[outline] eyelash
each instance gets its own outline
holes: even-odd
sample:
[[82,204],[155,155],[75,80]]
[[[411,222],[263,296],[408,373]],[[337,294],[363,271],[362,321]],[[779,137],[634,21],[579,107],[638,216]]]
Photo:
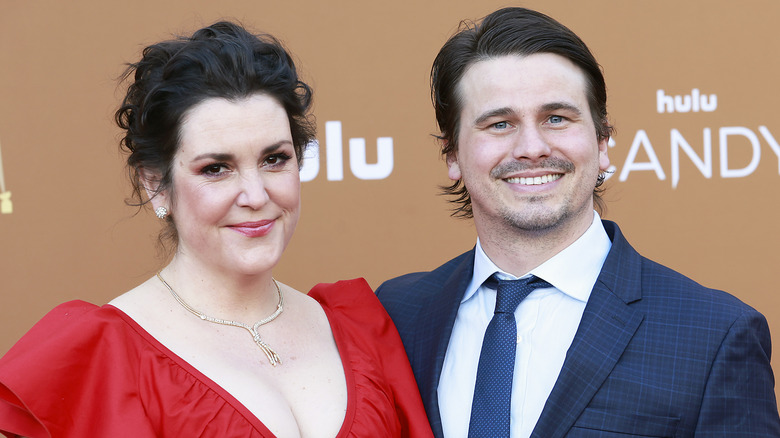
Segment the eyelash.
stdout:
[[[268,163],[267,165],[272,167],[281,166],[283,165],[292,158],[289,154],[282,152],[279,153],[271,154],[263,161],[264,164]],[[269,163],[267,162],[272,159],[276,159],[278,161],[275,163]]]
[[[200,173],[208,177],[217,177],[221,176],[228,171],[229,167],[227,163],[221,162],[215,162],[217,163],[212,163],[205,166],[201,169]],[[289,154],[281,152],[283,153],[278,153],[272,154],[265,158],[263,162],[263,165],[271,167],[281,167],[292,158]],[[269,160],[277,160],[273,163],[269,163]]]
[[[222,174],[226,171],[222,170],[228,167],[226,163],[220,163],[214,163],[204,166],[201,170],[201,174],[212,177],[223,175]],[[213,171],[216,170],[216,172]]]

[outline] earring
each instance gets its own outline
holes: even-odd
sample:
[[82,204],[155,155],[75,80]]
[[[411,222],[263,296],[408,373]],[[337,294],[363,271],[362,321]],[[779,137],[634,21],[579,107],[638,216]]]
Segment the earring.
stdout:
[[161,219],[165,219],[168,214],[168,211],[166,207],[160,206],[155,209],[155,213],[158,218]]

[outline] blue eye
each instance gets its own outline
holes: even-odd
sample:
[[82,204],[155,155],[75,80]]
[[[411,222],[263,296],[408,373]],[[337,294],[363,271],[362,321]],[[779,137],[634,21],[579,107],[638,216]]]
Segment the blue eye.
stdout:
[[508,128],[508,124],[506,121],[502,121],[502,122],[495,123],[493,126],[494,128],[502,130]]
[[554,115],[555,116],[550,116],[549,121],[554,124],[561,123],[565,120],[564,119],[563,117]]

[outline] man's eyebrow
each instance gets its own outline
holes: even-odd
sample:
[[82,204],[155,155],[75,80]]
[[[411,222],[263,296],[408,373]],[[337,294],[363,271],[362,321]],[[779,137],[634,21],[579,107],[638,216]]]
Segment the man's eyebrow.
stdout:
[[512,115],[515,113],[510,107],[502,107],[500,108],[493,109],[485,112],[475,119],[474,125],[479,125],[490,119],[494,117],[502,117]]
[[[539,108],[541,112],[551,112],[563,110],[569,111],[579,116],[583,115],[580,108],[570,103],[561,101],[559,102],[552,102],[544,104]],[[515,111],[509,107],[502,107],[489,110],[483,113],[474,120],[474,125],[479,125],[494,117],[504,117],[514,115]]]
[[563,110],[571,111],[578,116],[582,116],[582,111],[576,106],[572,104],[565,102],[553,102],[545,104],[541,107],[542,112],[549,112]]

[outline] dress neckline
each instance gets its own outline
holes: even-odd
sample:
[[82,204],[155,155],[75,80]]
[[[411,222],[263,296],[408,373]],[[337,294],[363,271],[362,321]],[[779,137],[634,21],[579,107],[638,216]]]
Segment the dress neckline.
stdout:
[[[126,313],[117,307],[110,304],[105,304],[101,308],[113,311],[140,336],[149,344],[220,396],[243,416],[261,433],[269,437],[276,437],[259,418],[255,415],[235,397],[221,386],[171,350],[158,340]],[[347,407],[343,422],[336,437],[342,437],[347,436],[353,422],[356,409],[355,380],[348,349],[346,343],[345,335],[334,322],[334,316],[331,309],[323,305],[320,301],[315,299],[323,310],[326,315],[341,361],[346,383],[347,393]]]

